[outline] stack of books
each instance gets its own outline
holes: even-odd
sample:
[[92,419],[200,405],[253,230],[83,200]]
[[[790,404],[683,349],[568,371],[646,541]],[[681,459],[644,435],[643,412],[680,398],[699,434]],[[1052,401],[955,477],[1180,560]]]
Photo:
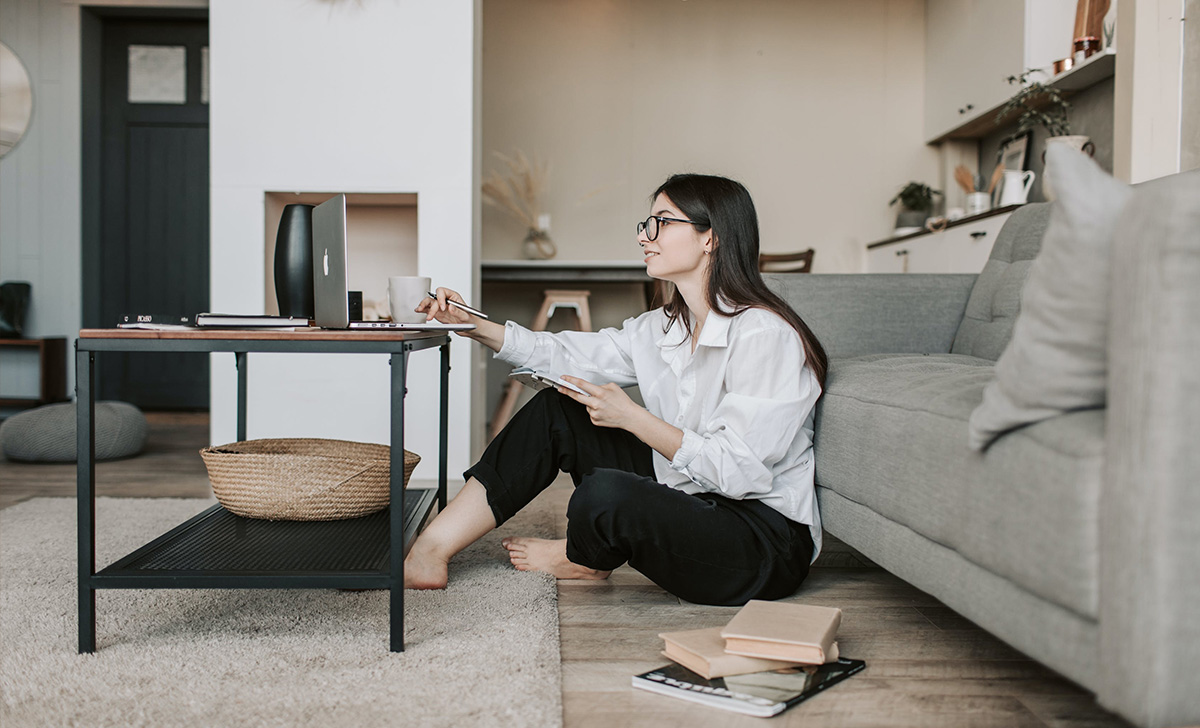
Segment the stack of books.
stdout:
[[634,687],[760,717],[773,716],[865,668],[864,661],[839,657],[836,638],[842,617],[841,609],[790,603],[751,600],[723,627],[663,633],[664,655],[675,663],[633,677]]
[[152,314],[124,315],[117,328],[167,331],[200,328],[291,329],[308,327],[310,323],[309,319],[302,317],[271,315],[201,313],[196,315],[194,321],[187,316]]

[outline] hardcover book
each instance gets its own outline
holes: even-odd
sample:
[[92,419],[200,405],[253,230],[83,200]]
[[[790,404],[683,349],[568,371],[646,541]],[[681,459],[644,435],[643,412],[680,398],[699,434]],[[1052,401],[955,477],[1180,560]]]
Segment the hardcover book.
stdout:
[[823,665],[801,665],[779,670],[719,678],[707,679],[678,664],[667,665],[633,677],[632,687],[715,707],[758,717],[770,717],[808,699],[865,668],[864,661],[845,658]]
[[122,315],[121,321],[117,324],[118,328],[133,329],[168,330],[192,328],[193,325],[189,317],[177,315],[155,314]]
[[729,653],[753,657],[786,660],[799,663],[821,664],[837,658],[835,640],[843,613],[838,608],[756,600],[750,600],[734,617],[720,633],[726,641],[725,650]]
[[302,317],[267,315],[201,313],[196,316],[196,325],[202,327],[237,327],[260,328],[295,327],[308,327],[309,319]]
[[725,650],[725,642],[721,635],[721,627],[663,633],[659,635],[666,642],[663,655],[708,679],[794,667],[797,663],[729,654]]

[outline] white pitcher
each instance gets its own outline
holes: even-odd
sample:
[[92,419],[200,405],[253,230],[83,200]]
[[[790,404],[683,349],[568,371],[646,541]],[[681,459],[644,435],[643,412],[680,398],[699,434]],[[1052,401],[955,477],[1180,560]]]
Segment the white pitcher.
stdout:
[[1036,175],[1033,171],[1007,170],[1003,174],[1003,179],[999,204],[1001,206],[1023,204],[1027,202],[1028,195]]

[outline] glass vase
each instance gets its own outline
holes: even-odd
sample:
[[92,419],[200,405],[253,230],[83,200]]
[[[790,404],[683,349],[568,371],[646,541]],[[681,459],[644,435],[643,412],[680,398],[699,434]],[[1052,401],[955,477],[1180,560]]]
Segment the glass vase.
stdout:
[[557,252],[554,242],[545,231],[534,228],[530,228],[522,244],[523,255],[528,259],[537,260],[544,260],[553,258]]

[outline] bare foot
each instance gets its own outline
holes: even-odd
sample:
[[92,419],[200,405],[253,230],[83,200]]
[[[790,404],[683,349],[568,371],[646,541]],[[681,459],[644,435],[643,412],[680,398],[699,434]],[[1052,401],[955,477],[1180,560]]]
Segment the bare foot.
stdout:
[[611,571],[601,571],[582,566],[568,560],[566,553],[566,540],[551,540],[523,537],[510,537],[502,540],[502,545],[508,550],[511,562],[516,569],[524,571],[539,571],[548,573],[559,579],[590,579],[597,580],[609,578]]
[[439,557],[428,549],[422,548],[418,540],[404,561],[404,586],[408,589],[445,589],[448,582],[448,561]]

